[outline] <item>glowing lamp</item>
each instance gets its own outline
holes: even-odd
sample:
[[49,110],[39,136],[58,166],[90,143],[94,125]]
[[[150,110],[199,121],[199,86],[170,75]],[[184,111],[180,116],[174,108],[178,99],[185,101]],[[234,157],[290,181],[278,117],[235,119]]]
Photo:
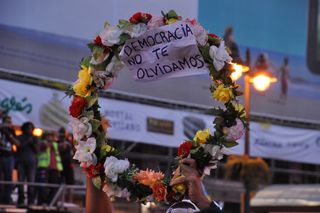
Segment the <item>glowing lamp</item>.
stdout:
[[235,81],[239,79],[242,75],[243,72],[245,72],[249,71],[249,67],[234,63],[231,63],[234,71],[232,72],[230,76],[233,81]]
[[22,131],[19,129],[15,129],[15,135],[18,136],[22,134]]
[[17,152],[17,147],[14,143],[12,146],[12,150],[13,152]]
[[35,128],[33,131],[33,135],[39,137],[43,134],[43,130],[40,128]]
[[267,73],[261,72],[262,73],[258,73],[253,77],[252,77],[250,81],[252,82],[255,89],[262,92],[267,90],[270,86],[270,84],[277,81],[277,79],[271,76]]

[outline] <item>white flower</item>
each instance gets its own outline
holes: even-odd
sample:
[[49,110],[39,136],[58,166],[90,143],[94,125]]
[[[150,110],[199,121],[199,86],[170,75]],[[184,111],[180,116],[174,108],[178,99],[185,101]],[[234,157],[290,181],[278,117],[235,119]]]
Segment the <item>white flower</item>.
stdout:
[[135,38],[140,36],[145,33],[148,29],[147,30],[147,25],[143,23],[137,23],[139,24],[130,25],[126,30],[125,28],[124,32],[129,34],[132,37],[130,38]]
[[217,165],[218,161],[222,159],[224,155],[224,154],[228,153],[228,149],[227,149],[224,147],[221,148],[220,146],[211,144],[205,144],[204,149],[206,150],[204,151],[208,153],[212,156],[212,160],[210,160],[209,165],[210,166],[206,166],[204,170],[204,174],[209,175],[210,175],[210,171],[217,168]]
[[120,41],[120,35],[122,34],[122,30],[117,27],[113,26],[107,26],[99,35],[101,39],[103,45],[108,46],[113,46],[114,44],[118,44]]
[[215,67],[217,71],[220,71],[224,66],[226,61],[227,62],[231,62],[232,58],[231,58],[226,50],[225,44],[223,40],[220,43],[220,44],[219,48],[213,45],[211,46],[209,52],[210,56],[213,60],[214,67]]
[[72,119],[69,123],[72,129],[74,139],[77,141],[81,140],[84,136],[89,137],[92,133],[92,127],[90,123],[89,124],[89,119],[85,117],[81,117],[80,120],[76,118],[72,118]]
[[128,190],[127,188],[122,189],[116,185],[112,184],[105,184],[102,190],[106,193],[108,197],[113,197],[113,196],[121,198],[126,198],[128,201],[129,199],[131,195],[131,194]]
[[97,158],[95,154],[93,153],[96,148],[96,139],[92,137],[91,137],[86,140],[88,141],[79,141],[78,145],[76,147],[76,152],[73,158],[74,159],[75,159],[82,163],[81,164],[82,166],[86,166],[95,165],[97,162]]
[[164,25],[164,22],[163,17],[159,16],[153,16],[149,22],[148,21],[147,26],[149,30],[156,29]]
[[197,42],[202,46],[203,46],[207,43],[208,39],[207,31],[200,25],[197,23],[196,23],[193,25],[192,26]]
[[107,75],[109,74],[105,71],[94,71],[92,74],[93,80],[95,83],[96,87],[98,87],[100,89],[104,87],[107,80],[107,79],[111,78]]
[[118,58],[114,56],[111,60],[109,64],[107,65],[106,70],[108,74],[111,73],[113,77],[117,77],[118,73],[121,71],[124,66],[123,62],[118,59]]
[[118,178],[118,174],[120,174],[122,173],[129,168],[129,162],[127,159],[123,160],[120,160],[113,156],[109,156],[111,157],[107,157],[104,164],[105,172],[106,176],[112,180],[112,182],[116,182]]
[[205,152],[209,153],[212,157],[213,160],[221,160],[223,158],[224,154],[225,154],[229,151],[224,147],[221,148],[220,146],[211,144],[205,144],[204,148],[205,150]]
[[229,127],[230,128],[225,127],[223,128],[223,132],[224,132],[228,141],[235,141],[241,138],[245,131],[245,129],[243,123],[240,119],[237,118],[236,121],[236,125]]

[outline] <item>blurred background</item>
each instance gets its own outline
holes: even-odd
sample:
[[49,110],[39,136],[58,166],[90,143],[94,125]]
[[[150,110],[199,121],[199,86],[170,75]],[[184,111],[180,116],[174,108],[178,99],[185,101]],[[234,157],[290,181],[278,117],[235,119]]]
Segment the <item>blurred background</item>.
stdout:
[[[249,72],[242,75],[237,81],[243,89],[249,89],[250,96],[244,96],[250,103],[250,134],[240,139],[239,144],[229,152],[232,157],[226,156],[219,166],[204,181],[208,194],[222,206],[225,212],[242,212],[244,208],[244,179],[249,179],[255,186],[250,186],[251,212],[320,212],[320,131],[320,5],[318,0],[165,0],[160,1],[148,0],[78,0],[60,1],[22,0],[18,1],[2,0],[0,4],[0,107],[3,124],[10,124],[10,128],[5,125],[0,126],[1,137],[0,166],[1,185],[0,192],[0,212],[84,212],[85,196],[85,175],[77,163],[72,161],[72,135],[68,126],[70,100],[63,91],[77,78],[80,60],[91,53],[86,45],[99,33],[106,21],[115,26],[119,19],[129,19],[131,15],[138,11],[161,15],[161,11],[173,9],[183,17],[195,18],[210,32],[224,38],[236,61],[249,67]],[[180,143],[189,138],[199,129],[211,128],[214,115],[208,110],[216,105],[209,91],[210,79],[207,74],[140,83],[136,81],[125,67],[109,90],[101,92],[100,109],[109,120],[111,126],[108,131],[112,144],[125,150],[126,156],[139,167],[165,171],[169,169]],[[25,179],[18,179],[17,161],[24,161],[15,146],[7,146],[6,139],[11,132],[17,140],[26,137],[36,140],[57,143],[64,170],[55,169],[50,181],[41,179],[41,165],[37,164],[29,169],[28,159],[35,158],[30,150],[25,157],[26,166]],[[166,206],[155,207],[152,203],[143,205],[119,199],[113,201],[117,212],[165,212]],[[262,71],[278,80],[261,89],[254,84],[254,74]],[[33,134],[29,134],[20,127],[30,121]],[[255,158],[249,159],[243,157],[244,152]],[[246,83],[245,76],[251,78],[250,83]],[[250,149],[245,151],[245,144],[249,144]],[[26,185],[24,181],[35,183]]]

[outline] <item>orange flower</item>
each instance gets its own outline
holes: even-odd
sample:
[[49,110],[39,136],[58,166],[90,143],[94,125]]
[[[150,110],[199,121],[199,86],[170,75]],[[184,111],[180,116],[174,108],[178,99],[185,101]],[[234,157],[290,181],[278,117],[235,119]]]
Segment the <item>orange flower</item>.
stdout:
[[138,182],[142,184],[147,186],[152,187],[152,185],[159,181],[160,181],[164,178],[164,174],[161,172],[156,172],[152,170],[148,170],[148,169],[144,171],[142,170],[136,174],[134,175],[133,179]]
[[153,195],[154,199],[155,199],[159,202],[164,200],[167,194],[167,189],[165,185],[161,182],[158,182],[154,183],[152,187]]

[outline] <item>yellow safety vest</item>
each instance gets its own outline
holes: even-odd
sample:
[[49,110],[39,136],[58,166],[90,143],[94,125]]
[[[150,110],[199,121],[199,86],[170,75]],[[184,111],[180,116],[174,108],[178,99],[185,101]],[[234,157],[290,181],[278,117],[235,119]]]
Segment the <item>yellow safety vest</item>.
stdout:
[[[38,168],[48,168],[50,164],[51,153],[50,152],[50,147],[48,146],[45,151],[39,153],[37,157],[38,157]],[[53,142],[53,145],[55,153],[56,158],[57,168],[58,171],[62,171],[63,170],[63,166],[62,166],[60,154],[58,148],[58,144],[57,142]]]

